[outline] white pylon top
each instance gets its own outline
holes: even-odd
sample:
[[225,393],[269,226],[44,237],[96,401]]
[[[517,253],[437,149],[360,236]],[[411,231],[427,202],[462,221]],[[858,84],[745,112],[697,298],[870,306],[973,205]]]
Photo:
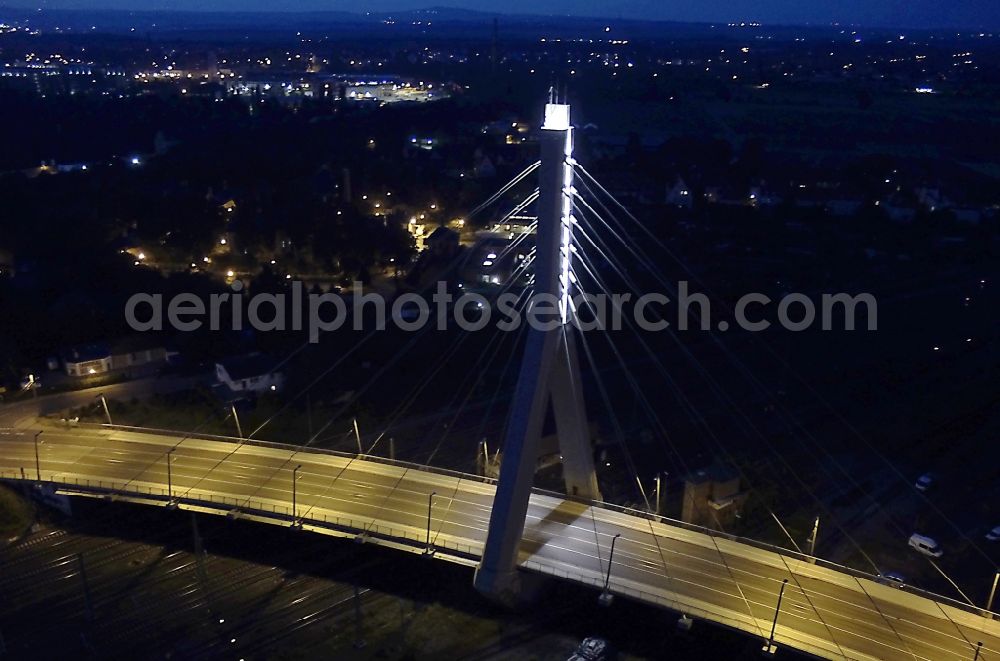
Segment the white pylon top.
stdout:
[[566,104],[547,103],[545,107],[544,117],[543,130],[566,130],[570,128],[570,105]]

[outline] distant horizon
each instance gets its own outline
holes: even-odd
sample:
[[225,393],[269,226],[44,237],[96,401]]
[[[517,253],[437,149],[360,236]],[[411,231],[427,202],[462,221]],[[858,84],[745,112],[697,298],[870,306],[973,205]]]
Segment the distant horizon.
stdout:
[[832,5],[818,2],[782,0],[707,0],[696,5],[668,3],[656,0],[630,0],[612,5],[594,0],[507,0],[499,10],[485,0],[373,0],[360,8],[351,0],[200,0],[166,0],[137,7],[129,0],[50,0],[27,2],[20,0],[0,1],[0,9],[26,10],[196,13],[200,14],[347,13],[359,15],[432,10],[436,9],[477,12],[516,17],[570,16],[576,18],[656,22],[709,23],[756,22],[776,26],[855,26],[871,29],[978,29],[993,30],[1000,27],[1000,4],[985,0],[967,0],[942,4],[936,0],[850,0]]

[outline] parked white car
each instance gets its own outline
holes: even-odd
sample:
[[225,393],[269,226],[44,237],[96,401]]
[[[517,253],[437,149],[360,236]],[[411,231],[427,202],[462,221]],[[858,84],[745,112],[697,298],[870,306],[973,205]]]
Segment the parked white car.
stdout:
[[934,475],[930,473],[925,473],[917,479],[914,485],[917,490],[921,492],[926,492],[933,486],[936,480]]
[[939,558],[943,555],[943,550],[935,540],[926,536],[914,533],[909,539],[908,543],[910,547],[923,554],[930,557]]
[[1000,541],[1000,525],[998,525],[988,532],[984,535],[987,541],[994,542]]

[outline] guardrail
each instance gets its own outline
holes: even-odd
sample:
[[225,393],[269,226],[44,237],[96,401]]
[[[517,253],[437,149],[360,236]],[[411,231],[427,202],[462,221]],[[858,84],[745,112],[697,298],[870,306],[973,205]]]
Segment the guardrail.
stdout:
[[[879,583],[879,576],[817,557],[756,540],[727,533],[644,511],[601,501],[592,501],[535,488],[534,492],[588,505],[671,526],[767,551],[791,560],[805,562],[856,578],[864,579]],[[942,595],[909,585],[898,589],[977,615],[998,617],[997,613]]]
[[[233,516],[248,515],[272,520],[275,525],[299,523],[312,528],[328,529],[369,538],[380,539],[409,546],[421,551],[426,549],[426,536],[407,529],[389,526],[372,521],[363,521],[346,517],[311,514],[308,510],[302,515],[293,517],[290,507],[257,499],[208,493],[202,493],[197,496],[170,494],[165,488],[131,483],[88,479],[63,476],[56,480],[52,474],[47,481],[43,472],[41,483],[52,485],[56,490],[87,495],[129,497],[160,501],[165,507],[171,503],[216,510],[222,515]],[[462,544],[438,536],[433,538],[432,546],[436,554],[441,552],[465,560],[477,561],[481,555],[473,546]],[[0,480],[35,481],[14,471],[0,471]]]
[[[660,594],[635,588],[611,580],[608,585],[609,593],[659,607],[687,616],[695,617],[705,621],[718,623],[751,634],[758,634],[766,638],[764,624],[749,616],[746,620],[727,616],[720,611],[710,611],[701,607],[671,599]],[[543,564],[529,560],[520,565],[529,571],[591,586],[604,591],[604,579]],[[800,650],[819,650],[824,649],[807,640],[790,634],[783,625],[775,632],[775,642],[793,642],[793,647]],[[752,620],[752,625],[747,620]]]
[[[306,453],[321,454],[345,459],[366,461],[492,485],[497,483],[496,479],[453,470],[424,465],[373,455],[343,452],[324,448],[306,447],[261,440],[219,435],[184,432],[172,430],[100,423],[80,423],[80,427],[95,429],[164,435],[184,439],[215,441],[281,450],[293,453]],[[879,582],[879,577],[867,572],[764,542],[727,533],[644,511],[603,501],[593,501],[543,489],[534,488],[533,493],[599,508],[705,535],[715,539],[723,539],[769,552],[790,560],[805,562],[856,578]],[[998,614],[949,597],[908,585],[901,589],[909,593],[935,601],[972,614],[996,619]]]
[[430,466],[375,455],[352,453],[310,446],[299,446],[249,438],[244,438],[221,435],[187,433],[174,430],[118,425],[109,425],[105,423],[79,423],[79,427],[155,434],[195,440],[210,440],[283,450],[298,453],[302,452],[326,455],[349,459],[357,459],[414,470],[434,473],[446,476],[488,484],[495,485],[497,481],[495,478],[486,477],[454,470]]

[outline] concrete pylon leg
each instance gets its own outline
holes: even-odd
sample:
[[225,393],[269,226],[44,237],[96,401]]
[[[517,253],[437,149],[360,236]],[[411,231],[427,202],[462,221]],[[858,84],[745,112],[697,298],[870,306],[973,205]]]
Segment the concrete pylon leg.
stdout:
[[567,495],[594,500],[601,500],[601,495],[597,481],[590,439],[589,424],[586,415],[576,342],[572,327],[567,325],[561,329],[550,389],[559,443],[565,487]]
[[514,604],[520,591],[520,582],[517,570],[518,554],[539,452],[542,428],[548,404],[548,383],[555,357],[556,334],[532,328],[529,332],[514,397],[513,409],[507,426],[496,494],[492,508],[488,535],[482,559],[476,571],[474,585],[480,591],[503,603]]
[[529,306],[558,302],[559,320],[556,324],[530,328],[503,446],[503,458],[484,551],[474,581],[478,590],[502,602],[514,603],[522,586],[517,570],[518,556],[539,450],[543,423],[550,401],[554,410],[569,493],[584,497],[599,498],[592,456],[575,344],[571,334],[569,296],[572,254],[572,133],[568,105],[551,103],[546,106],[541,135],[541,165],[539,169],[538,223],[536,246],[534,298]]

